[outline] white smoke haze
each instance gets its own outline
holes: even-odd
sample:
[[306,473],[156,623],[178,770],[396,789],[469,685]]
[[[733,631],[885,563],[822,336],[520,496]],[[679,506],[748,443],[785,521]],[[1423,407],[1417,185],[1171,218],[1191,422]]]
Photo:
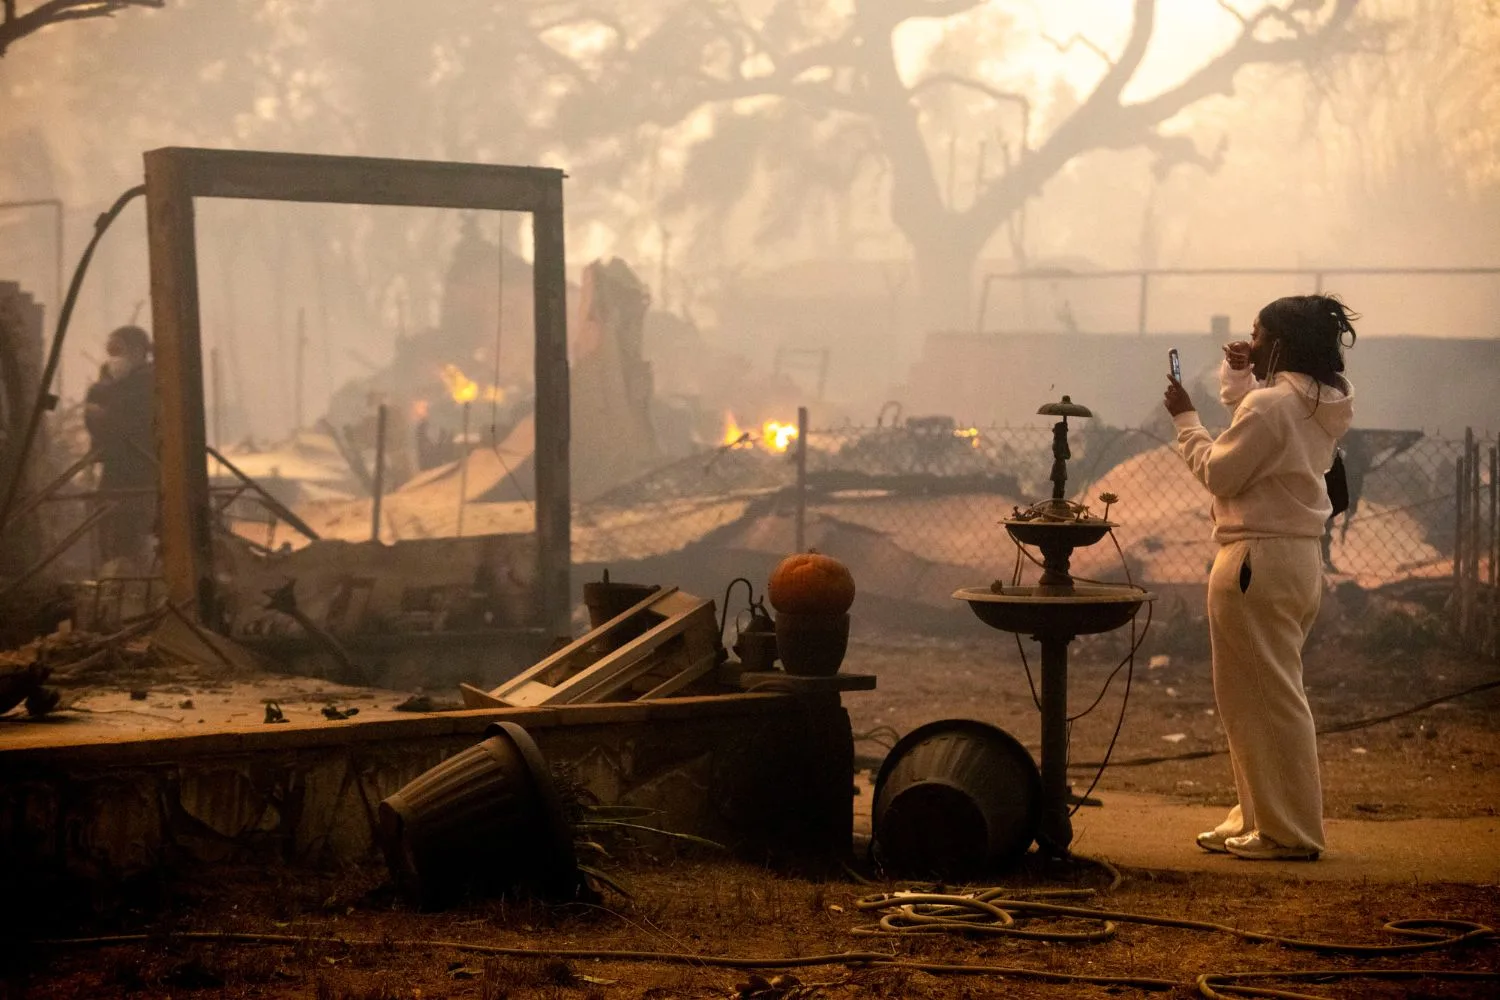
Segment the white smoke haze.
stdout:
[[[1240,334],[1269,298],[1312,289],[1318,269],[1497,267],[1500,253],[1500,10],[1483,0],[1300,3],[1272,17],[1250,2],[1088,0],[946,4],[930,18],[917,0],[523,0],[418,4],[381,0],[168,0],[163,8],[53,26],[12,43],[0,59],[0,202],[56,198],[64,203],[65,267],[69,274],[98,214],[141,177],[141,152],[176,145],[544,165],[566,168],[571,271],[598,257],[623,257],[652,289],[655,306],[697,326],[698,341],[649,341],[664,390],[712,396],[714,381],[665,347],[690,343],[769,371],[778,346],[829,350],[825,408],[862,417],[905,389],[932,333],[1135,335],[1140,318],[1137,280],[993,282],[980,316],[985,276],[1024,269],[1283,268],[1305,275],[1161,278],[1149,287],[1148,330],[1201,336],[1221,313]],[[290,430],[298,316],[310,341],[303,354],[304,424],[322,415],[338,388],[391,361],[397,339],[440,323],[445,273],[466,221],[462,212],[200,201],[198,225],[206,348],[220,350],[236,434],[272,439]],[[1323,283],[1365,314],[1361,336],[1500,340],[1500,276],[1328,276]],[[106,331],[133,318],[150,325],[144,220],[133,206],[104,240],[79,301],[65,361],[64,396],[76,400],[97,368]],[[19,280],[54,312],[57,282],[49,209],[0,209],[0,280]],[[529,255],[529,231],[520,216],[473,218],[482,239]],[[1196,90],[1205,67],[1234,56],[1247,30],[1268,55]],[[1160,393],[1157,385],[1123,387],[1110,407],[1126,423]],[[1461,375],[1476,386],[1500,377],[1494,350]],[[1180,109],[1141,125],[1140,117],[1187,87]],[[1148,12],[1156,22],[1148,44],[1134,49],[1132,27]]]

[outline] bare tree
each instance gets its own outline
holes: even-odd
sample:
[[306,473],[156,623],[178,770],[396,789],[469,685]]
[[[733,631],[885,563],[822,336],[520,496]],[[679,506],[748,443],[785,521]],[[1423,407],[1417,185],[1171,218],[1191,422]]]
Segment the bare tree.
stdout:
[[119,11],[132,7],[161,8],[165,0],[44,0],[24,12],[19,10],[18,0],[3,0],[3,17],[0,21],[0,56],[4,55],[11,44],[46,27],[70,21],[109,17]]
[[[1122,96],[1138,72],[1156,27],[1155,0],[1135,0],[1129,37],[1116,55],[1080,36],[1058,46],[1081,44],[1097,53],[1106,66],[1092,92],[1044,136],[1035,136],[1028,97],[1000,89],[976,72],[934,71],[909,83],[901,75],[893,36],[902,25],[917,19],[950,19],[984,6],[984,0],[854,0],[845,16],[804,0],[764,0],[756,18],[733,0],[681,0],[633,38],[627,21],[601,15],[595,3],[579,3],[573,23],[591,25],[610,42],[604,55],[569,62],[563,71],[576,85],[567,129],[608,140],[622,128],[666,128],[688,120],[706,107],[721,108],[753,98],[810,110],[821,118],[851,117],[863,123],[872,149],[888,176],[890,219],[909,243],[931,319],[952,321],[967,310],[976,263],[988,242],[1071,161],[1094,150],[1145,148],[1155,155],[1158,173],[1182,163],[1212,164],[1192,138],[1160,128],[1185,109],[1211,96],[1232,94],[1241,69],[1259,65],[1309,65],[1356,46],[1361,36],[1355,17],[1358,0],[1290,0],[1243,14],[1228,0],[1218,3],[1241,27],[1235,40],[1175,86],[1145,99],[1126,101]],[[982,96],[1011,130],[1012,141],[994,176],[982,178],[973,201],[961,209],[945,196],[943,157],[923,130],[924,103],[954,90]]]

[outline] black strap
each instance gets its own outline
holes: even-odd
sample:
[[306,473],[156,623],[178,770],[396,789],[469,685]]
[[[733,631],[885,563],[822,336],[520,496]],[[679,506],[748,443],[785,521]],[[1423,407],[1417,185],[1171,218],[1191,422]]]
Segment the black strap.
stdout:
[[1331,466],[1325,475],[1325,484],[1332,506],[1332,516],[1336,517],[1348,510],[1350,502],[1348,484],[1342,450],[1336,448]]

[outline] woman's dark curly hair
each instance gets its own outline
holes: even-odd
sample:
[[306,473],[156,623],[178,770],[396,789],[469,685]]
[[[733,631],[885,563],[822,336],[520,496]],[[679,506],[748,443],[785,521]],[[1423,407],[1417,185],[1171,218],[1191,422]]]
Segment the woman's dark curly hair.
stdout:
[[1343,350],[1355,344],[1356,336],[1352,321],[1359,318],[1336,295],[1300,295],[1280,298],[1265,306],[1258,315],[1258,321],[1263,331],[1273,339],[1279,348],[1279,369],[1307,374],[1326,386],[1342,388],[1344,381],[1340,375],[1345,369]]

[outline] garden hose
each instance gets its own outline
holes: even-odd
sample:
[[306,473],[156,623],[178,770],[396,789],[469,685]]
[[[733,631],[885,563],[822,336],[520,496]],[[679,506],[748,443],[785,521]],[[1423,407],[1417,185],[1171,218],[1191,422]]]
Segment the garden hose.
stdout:
[[1340,970],[1275,971],[1234,973],[1206,973],[1198,977],[1196,985],[1200,995],[1210,1000],[1229,1000],[1229,996],[1252,996],[1277,998],[1281,1000],[1329,1000],[1324,996],[1255,986],[1233,985],[1239,981],[1274,979],[1309,980],[1324,982],[1335,979],[1368,979],[1402,981],[1421,979],[1439,979],[1451,981],[1493,981],[1500,977],[1500,973],[1445,970],[1394,969],[1390,970]]
[[[1329,954],[1382,955],[1428,951],[1493,940],[1497,932],[1481,923],[1454,919],[1397,920],[1383,925],[1392,934],[1420,939],[1410,944],[1372,945],[1316,941],[1241,930],[1222,924],[1065,905],[1044,900],[1090,896],[1094,890],[1047,890],[1009,894],[1001,887],[960,895],[934,892],[878,894],[861,898],[855,906],[863,912],[888,911],[877,925],[853,929],[856,935],[902,936],[914,933],[1002,934],[1067,943],[1093,942],[1113,937],[1118,923],[1133,923],[1231,934],[1246,940]],[[1048,982],[1070,982],[1164,992],[1184,984],[1156,977],[1088,975],[1016,967],[903,961],[886,952],[858,951],[795,957],[750,958],[629,950],[520,948],[441,940],[367,940],[336,937],[230,932],[176,932],[163,935],[135,934],[40,941],[47,948],[109,947],[175,940],[223,944],[324,945],[352,948],[437,949],[496,956],[638,962],[740,969],[779,969],[837,965],[905,969],[937,975],[989,975]],[[1196,989],[1206,1000],[1227,1000],[1230,995],[1322,1000],[1311,995],[1243,984],[1251,980],[1357,978],[1408,980],[1426,978],[1472,981],[1500,979],[1500,972],[1399,969],[1204,973],[1196,978]],[[1097,922],[1099,929],[1088,931],[1015,928],[1017,918],[1044,916]]]
[[[1007,897],[1007,889],[996,887],[963,894],[917,892],[884,893],[863,897],[855,903],[859,911],[883,913],[877,924],[854,928],[853,934],[867,936],[915,933],[940,933],[1009,935],[1056,941],[1101,941],[1113,937],[1119,922],[1223,933],[1256,943],[1273,943],[1289,948],[1327,954],[1382,955],[1406,954],[1445,948],[1496,938],[1496,930],[1474,921],[1442,918],[1390,921],[1382,927],[1391,934],[1420,940],[1401,944],[1354,944],[1303,939],[1246,930],[1212,922],[1049,903],[1042,894],[1017,894]],[[1100,926],[1094,931],[1029,930],[1015,926],[1015,921],[1030,916],[1046,916],[1095,922]],[[1076,890],[1091,896],[1094,890]]]
[[862,967],[902,968],[942,975],[995,975],[1055,982],[1080,982],[1106,986],[1130,986],[1153,991],[1170,990],[1182,985],[1176,981],[1146,977],[1122,977],[1050,972],[1016,967],[907,962],[883,952],[847,952],[809,956],[756,959],[669,952],[618,950],[519,948],[440,940],[372,940],[331,937],[229,932],[176,932],[159,935],[135,934],[42,941],[37,944],[49,948],[106,947],[176,940],[228,944],[265,944],[290,946],[320,944],[352,948],[375,948],[392,950],[443,949],[475,954],[542,959],[588,959],[757,970],[839,965]]

